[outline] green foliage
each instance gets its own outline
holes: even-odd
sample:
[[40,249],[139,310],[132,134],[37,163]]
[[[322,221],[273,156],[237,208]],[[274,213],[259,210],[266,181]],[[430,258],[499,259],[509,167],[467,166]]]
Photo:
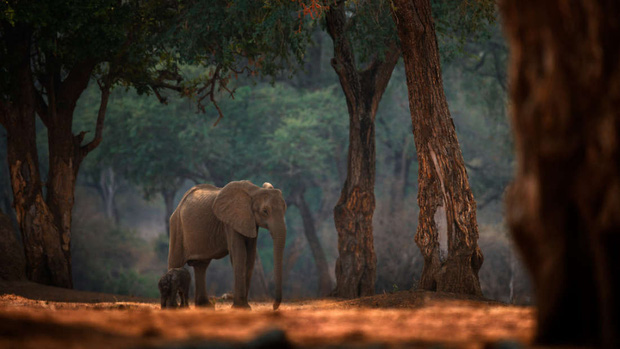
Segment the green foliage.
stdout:
[[466,52],[465,47],[466,43],[476,42],[482,40],[488,40],[497,16],[494,0],[463,0],[459,1],[447,0],[432,0],[431,2],[436,32],[442,61],[447,62],[461,55]]
[[287,189],[293,186],[303,185],[309,187],[327,180],[327,176],[333,175],[336,164],[333,157],[334,153],[345,148],[346,136],[346,111],[345,106],[342,102],[340,92],[336,86],[329,86],[317,91],[296,91],[290,88],[279,88],[276,113],[280,118],[278,125],[267,138],[267,144],[270,149],[266,164],[270,173],[278,180],[280,186]]
[[150,243],[139,237],[135,231],[111,227],[102,221],[97,224],[91,224],[87,227],[76,224],[72,247],[73,271],[74,285],[76,289],[109,293],[150,297],[158,297],[157,281],[165,269],[165,265],[157,261],[155,250],[157,243]]
[[[293,190],[303,187],[332,271],[336,253],[337,236],[333,227],[332,210],[337,200],[346,168],[347,126],[346,103],[329,67],[331,48],[326,39],[320,50],[324,60],[315,66],[324,66],[320,83],[305,84],[307,77],[297,74],[298,86],[313,86],[309,88],[296,87],[283,83],[272,86],[264,82],[253,84],[239,78],[234,99],[225,99],[219,104],[226,117],[215,127],[211,126],[219,114],[211,108],[205,115],[197,114],[192,104],[173,95],[168,96],[168,105],[162,107],[156,101],[122,89],[116,90],[111,101],[102,145],[84,162],[87,167],[112,166],[135,186],[151,195],[167,184],[186,180],[223,185],[232,180],[248,179],[259,185],[265,181],[271,182],[288,196]],[[514,159],[506,114],[505,71],[507,52],[497,24],[487,27],[486,12],[469,6],[481,6],[487,3],[434,1],[432,8],[443,16],[436,20],[441,48],[444,85],[477,203],[490,203],[479,211],[479,224],[497,224],[503,217],[493,212],[501,209],[501,195],[512,174]],[[413,241],[417,217],[416,194],[418,165],[415,157],[404,72],[401,65],[395,71],[377,115],[377,161],[375,229],[375,246],[378,257],[378,291],[409,289],[421,267],[421,259]],[[74,254],[81,256],[75,264],[83,283],[93,290],[119,290],[138,293],[156,292],[157,267],[165,264],[168,243],[165,236],[157,235],[146,241],[125,230],[102,230],[97,234],[81,228],[75,232]],[[302,223],[297,209],[291,206],[287,213],[288,234],[286,259],[301,241],[302,253],[294,262],[285,285],[285,296],[313,296],[314,281],[312,257],[303,236]],[[94,129],[92,116],[97,110],[98,91],[94,86],[84,94],[76,113],[75,129]],[[218,277],[208,279],[208,288],[216,287],[217,293],[228,292],[230,262],[226,259],[212,263],[209,272]],[[201,12],[216,10],[195,8],[194,20],[188,22],[188,32],[166,33],[185,36],[195,51],[185,52],[187,59],[200,51],[200,42],[216,42],[222,38],[191,37],[191,28],[198,28]],[[272,240],[262,229],[258,241],[258,251],[268,277],[273,267]],[[405,176],[402,212],[390,212],[394,200],[395,177],[402,170]],[[208,67],[183,67],[184,74],[196,79],[214,72],[212,65]],[[362,32],[391,16],[360,19],[352,30]],[[96,251],[91,259],[89,247],[100,245],[107,251],[118,244],[128,260],[109,251],[109,258]],[[374,13],[361,6],[378,6],[382,3],[349,2],[347,6],[358,6],[355,13]],[[502,245],[486,255],[494,259],[500,258],[508,247],[502,239]],[[457,19],[462,8],[473,12],[462,21]],[[502,274],[501,280],[507,280],[506,270],[489,270],[494,275]],[[244,64],[243,57],[227,57],[235,64]],[[362,47],[364,34],[358,34],[355,45]],[[125,279],[131,286],[124,288],[115,283]],[[379,32],[367,40],[380,42]],[[116,259],[118,263],[106,264],[106,258]],[[238,2],[250,9],[257,4]],[[408,166],[405,170],[398,168],[399,161]],[[139,288],[151,281],[150,290]],[[266,6],[280,5],[279,1],[271,1]],[[93,242],[78,241],[81,235]],[[229,12],[222,12],[221,22]],[[476,22],[482,27],[468,27]],[[77,265],[85,262],[88,268]]]
[[[144,90],[144,83],[156,79],[159,71],[163,68],[160,64],[159,55],[164,49],[158,39],[158,33],[170,26],[176,11],[168,6],[166,1],[123,1],[109,0],[91,1],[53,0],[39,3],[35,6],[29,3],[14,1],[3,1],[0,20],[3,40],[0,40],[0,49],[5,59],[0,59],[0,80],[4,82],[13,82],[8,85],[0,85],[1,92],[8,94],[7,88],[16,82],[11,70],[5,69],[11,66],[9,54],[14,44],[29,40],[33,46],[34,75],[41,83],[41,88],[48,89],[54,74],[60,75],[63,79],[76,67],[93,65],[97,67],[93,74],[96,78],[107,74],[107,84],[133,85],[140,90]],[[9,33],[13,26],[26,34],[15,41]]]
[[366,0],[362,1],[351,1],[347,2],[347,14],[350,15],[346,35],[348,35],[359,58],[359,63],[363,64],[374,60],[375,58],[382,59],[385,52],[392,43],[398,43],[398,37],[391,13],[391,2],[388,0]]

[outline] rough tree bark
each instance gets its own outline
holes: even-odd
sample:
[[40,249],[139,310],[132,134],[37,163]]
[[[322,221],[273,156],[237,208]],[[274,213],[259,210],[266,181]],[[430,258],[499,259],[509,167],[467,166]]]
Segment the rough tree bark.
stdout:
[[321,297],[326,296],[331,292],[333,287],[331,278],[329,274],[327,260],[322,246],[316,232],[315,222],[307,202],[304,197],[305,188],[301,187],[295,192],[292,195],[288,201],[292,204],[298,207],[303,223],[304,229],[304,233],[310,247],[317,270],[318,278],[318,295]]
[[378,106],[399,57],[400,52],[395,44],[389,48],[383,60],[377,58],[364,70],[358,71],[352,47],[345,33],[347,18],[343,1],[339,1],[331,6],[326,15],[327,30],[334,44],[334,56],[331,61],[332,66],[337,74],[346,98],[349,115],[349,146],[347,164],[347,176],[338,202],[334,209],[334,220],[338,235],[338,246],[339,256],[336,263],[336,288],[331,294],[338,297],[351,298],[375,294],[374,285],[376,277],[376,259],[373,242],[372,219],[375,207],[374,187],[375,175],[375,117]]
[[[23,238],[27,264],[27,276],[34,281],[64,287],[72,287],[70,246],[71,230],[71,213],[74,201],[74,191],[78,169],[84,157],[100,143],[110,86],[104,82],[94,138],[89,144],[81,145],[86,132],[76,135],[72,133],[73,112],[77,101],[87,85],[96,63],[86,59],[70,67],[62,67],[54,61],[54,54],[44,55],[44,65],[49,74],[38,74],[36,85],[31,67],[31,29],[20,24],[14,26],[2,21],[5,41],[12,54],[11,82],[14,93],[0,103],[0,120],[7,130],[7,147],[10,172],[17,218]],[[48,134],[49,166],[46,196],[44,200],[36,144],[35,111],[46,126]]]
[[[96,130],[93,140],[86,144],[82,145],[86,132],[82,132],[76,135],[72,132],[73,115],[77,102],[83,92],[87,87],[92,73],[95,67],[95,63],[87,59],[77,63],[71,68],[65,78],[61,80],[61,67],[56,65],[52,58],[48,58],[50,75],[39,77],[39,81],[48,99],[43,100],[42,91],[37,92],[37,113],[47,128],[49,156],[49,170],[48,175],[46,203],[54,218],[54,223],[60,235],[61,248],[64,256],[64,263],[71,276],[71,255],[70,250],[72,215],[72,210],[74,203],[75,186],[80,165],[89,152],[95,149],[101,141],[103,126],[109,95],[109,85],[104,83],[102,87],[102,95],[96,123]],[[67,287],[73,287],[70,285],[61,285]]]
[[620,100],[620,28],[620,3],[616,1],[592,0],[561,1],[555,0],[532,2],[528,1],[504,0],[500,6],[511,51],[510,76],[510,94],[518,164],[515,180],[508,193],[507,200],[510,229],[534,281],[538,310],[536,342],[548,345],[564,344],[618,348],[620,344],[620,197],[620,117],[618,111]]
[[419,180],[418,201],[420,209],[419,220],[415,240],[425,260],[419,287],[428,290],[481,295],[478,272],[484,258],[477,244],[478,232],[476,217],[476,205],[470,187],[462,155],[443,89],[439,53],[429,0],[394,0],[393,14],[401,44],[402,53],[405,65],[413,131],[419,165]]
[[5,25],[6,41],[12,49],[11,59],[15,78],[10,83],[14,86],[11,100],[0,102],[0,121],[7,131],[7,153],[15,211],[22,238],[26,260],[26,274],[29,279],[36,282],[66,287],[72,287],[71,273],[62,249],[60,236],[52,213],[43,197],[36,140],[35,117],[36,93],[32,76],[30,57],[30,30],[19,25],[14,27],[1,23]]

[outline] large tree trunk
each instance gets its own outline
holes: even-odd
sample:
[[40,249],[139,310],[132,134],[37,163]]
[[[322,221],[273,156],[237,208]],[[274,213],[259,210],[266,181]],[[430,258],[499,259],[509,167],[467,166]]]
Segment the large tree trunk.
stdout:
[[388,51],[383,61],[376,59],[364,71],[358,71],[351,44],[346,36],[345,30],[347,18],[345,13],[344,0],[332,5],[326,15],[327,30],[332,39],[334,47],[334,56],[331,63],[338,76],[347,101],[349,116],[349,146],[347,164],[347,176],[338,202],[334,209],[335,226],[338,232],[338,246],[339,256],[336,263],[336,289],[331,293],[337,297],[352,298],[374,294],[376,274],[376,256],[374,250],[372,220],[375,207],[374,187],[375,177],[375,117],[378,106],[399,56],[399,52],[395,44]]
[[[81,153],[76,153],[76,147],[79,152],[79,144],[75,145],[73,134],[71,130],[71,123],[64,122],[63,118],[53,125],[48,125],[49,169],[47,188],[47,203],[53,215],[56,226],[60,234],[61,246],[65,258],[65,262],[71,273],[71,258],[70,249],[72,214],[72,208],[74,204],[74,193],[78,169],[82,159]],[[72,120],[72,114],[69,119]]]
[[[16,213],[22,235],[27,263],[27,274],[31,280],[63,287],[72,287],[70,246],[71,230],[71,213],[74,201],[74,191],[77,174],[82,159],[100,143],[110,84],[104,81],[95,135],[91,143],[81,146],[85,132],[73,136],[72,129],[73,113],[77,101],[87,85],[95,65],[93,61],[87,59],[74,65],[67,74],[63,74],[64,69],[54,63],[54,54],[45,55],[45,65],[50,74],[37,76],[41,91],[36,91],[31,68],[30,31],[26,28],[2,22],[8,47],[12,50],[11,83],[15,91],[7,101],[0,102],[0,120],[7,130],[7,141],[8,159]],[[48,129],[49,168],[46,199],[44,200],[39,168],[36,143],[35,110]]]
[[43,197],[36,140],[35,115],[35,91],[30,64],[30,34],[27,29],[17,27],[7,30],[7,39],[12,49],[13,69],[15,78],[13,82],[15,92],[10,101],[2,103],[0,118],[7,132],[7,155],[14,200],[14,207],[24,246],[26,261],[26,272],[29,279],[35,282],[65,287],[72,287],[71,273],[62,249],[60,235],[52,213]]
[[[79,168],[84,158],[94,147],[92,141],[87,148],[81,144],[85,136],[84,132],[74,136],[72,129],[74,111],[79,98],[88,85],[95,64],[88,61],[77,63],[61,83],[60,78],[61,67],[57,67],[51,58],[48,64],[53,68],[49,78],[42,77],[40,81],[45,91],[47,98],[46,108],[41,107],[41,102],[37,111],[47,128],[49,156],[49,166],[46,201],[50,210],[53,214],[56,227],[60,234],[61,248],[65,257],[65,263],[71,274],[71,253],[70,249],[71,235],[72,211],[74,200],[75,187]],[[98,129],[94,138],[100,140],[101,130]],[[100,127],[98,119],[97,127]],[[107,96],[105,102],[107,106]]]
[[293,195],[290,201],[299,209],[302,219],[304,228],[304,232],[313,256],[317,270],[318,278],[318,294],[320,297],[327,296],[332,290],[332,281],[329,273],[327,260],[323,248],[317,235],[314,219],[306,201],[304,197],[305,187],[293,194]]
[[425,261],[419,285],[422,289],[481,295],[478,272],[483,260],[482,254],[478,246],[478,229],[476,219],[476,205],[470,188],[464,163],[444,93],[441,74],[439,54],[429,0],[394,0],[394,15],[405,65],[413,131],[419,165],[418,180],[419,184],[418,201],[420,209],[419,220],[415,240],[422,252]]
[[501,7],[511,51],[510,91],[518,164],[516,176],[507,198],[510,229],[535,283],[538,310],[537,343],[550,345],[566,344],[620,348],[620,138],[620,52],[619,1],[579,0],[569,2],[554,0],[536,2],[512,0],[504,0]]

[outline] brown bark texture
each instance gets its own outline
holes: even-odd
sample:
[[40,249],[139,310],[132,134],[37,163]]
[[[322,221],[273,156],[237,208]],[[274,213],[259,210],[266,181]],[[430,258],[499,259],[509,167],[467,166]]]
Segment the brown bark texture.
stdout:
[[43,197],[36,142],[35,115],[35,91],[30,62],[30,31],[26,28],[17,26],[6,30],[6,39],[12,50],[12,68],[15,73],[12,83],[14,91],[10,99],[2,102],[0,119],[7,132],[7,154],[16,216],[22,236],[26,261],[26,275],[32,281],[66,287],[72,287],[71,273],[62,248],[58,229],[54,221],[54,217]]
[[[13,94],[5,101],[0,101],[0,120],[7,130],[7,147],[16,214],[23,238],[27,264],[27,275],[32,281],[72,288],[70,243],[71,237],[71,215],[74,202],[74,192],[79,167],[84,157],[100,143],[110,89],[109,80],[101,83],[102,93],[94,138],[89,143],[82,145],[86,132],[75,135],[72,131],[73,113],[78,99],[87,86],[96,63],[87,58],[69,67],[62,67],[56,62],[53,54],[44,55],[47,74],[37,74],[37,83],[35,88],[34,74],[31,68],[31,29],[18,25],[14,27],[3,21],[5,40],[12,53],[12,76]],[[44,200],[36,145],[35,112],[47,128],[49,157],[49,171],[47,175],[46,196]]]
[[334,209],[334,219],[338,237],[338,248],[339,256],[336,263],[336,287],[332,295],[345,298],[352,298],[375,294],[376,256],[374,250],[372,220],[375,207],[374,185],[375,179],[375,117],[378,106],[399,57],[399,51],[394,44],[388,51],[382,61],[377,58],[361,71],[357,69],[352,46],[345,33],[347,19],[343,0],[330,7],[326,14],[327,30],[333,41],[334,53],[331,63],[337,75],[346,98],[349,116],[349,145],[347,163],[347,176],[338,202]]
[[518,164],[515,179],[507,195],[508,219],[512,235],[533,278],[538,309],[537,342],[546,345],[564,344],[620,348],[620,151],[620,24],[620,3],[616,1],[577,0],[570,2],[555,0],[533,2],[513,0],[504,0],[500,6],[511,52],[510,77],[511,116],[514,129]]
[[[85,133],[74,135],[72,130],[73,116],[77,101],[83,91],[87,88],[94,66],[93,62],[85,61],[75,65],[64,80],[60,81],[59,74],[54,72],[46,79],[41,79],[48,97],[47,108],[42,108],[40,102],[37,112],[47,127],[49,156],[49,166],[46,202],[54,217],[55,224],[60,234],[61,246],[69,271],[71,275],[71,255],[70,251],[72,212],[74,201],[75,186],[79,168],[84,158],[91,149],[82,145]],[[94,137],[100,137],[100,129]]]
[[420,209],[418,225],[415,240],[425,259],[419,287],[423,289],[457,293],[481,295],[478,272],[484,258],[478,245],[478,228],[476,218],[476,205],[470,187],[462,155],[443,89],[439,53],[429,0],[394,0],[393,14],[401,44],[402,53],[405,65],[412,124],[419,165],[418,180],[419,184],[418,201]]
[[0,212],[0,265],[2,266],[0,269],[0,281],[4,280],[9,281],[26,279],[25,268],[25,259],[22,247],[15,233],[13,225],[9,217]]

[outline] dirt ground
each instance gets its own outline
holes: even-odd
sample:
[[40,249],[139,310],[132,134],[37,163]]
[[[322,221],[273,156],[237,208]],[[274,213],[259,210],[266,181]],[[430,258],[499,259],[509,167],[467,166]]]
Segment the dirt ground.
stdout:
[[500,303],[442,293],[406,291],[351,300],[326,299],[284,302],[278,311],[271,311],[271,302],[251,302],[252,311],[230,309],[230,302],[217,301],[216,309],[193,308],[177,310],[160,310],[157,300],[70,290],[38,285],[28,282],[0,282],[0,348],[113,348],[122,347],[143,348],[147,347],[170,348],[240,348],[311,347],[330,348],[347,347],[370,348],[519,348],[528,346],[533,336],[535,310],[531,307],[508,306]]

